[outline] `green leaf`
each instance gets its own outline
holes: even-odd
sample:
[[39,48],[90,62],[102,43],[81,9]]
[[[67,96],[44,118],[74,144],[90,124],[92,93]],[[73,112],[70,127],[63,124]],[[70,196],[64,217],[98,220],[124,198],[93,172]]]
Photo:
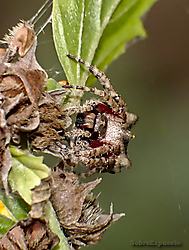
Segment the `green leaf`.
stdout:
[[57,89],[62,89],[62,85],[58,82],[51,78],[49,78],[46,86],[46,91],[49,91]]
[[[80,80],[80,67],[75,63],[66,57],[67,54],[72,54],[78,57],[81,57],[83,53],[89,55],[88,59],[93,57],[92,52],[93,51],[89,51],[89,46],[92,48],[95,38],[98,34],[100,29],[100,17],[101,1],[97,0],[92,1],[90,0],[85,1],[85,0],[76,1],[74,0],[55,0],[53,7],[53,34],[55,45],[59,59],[66,73],[69,83],[73,85],[79,84]],[[87,46],[86,50],[82,51],[83,46]]]
[[70,248],[68,244],[67,240],[62,231],[60,227],[60,225],[55,213],[55,212],[50,201],[48,201],[46,207],[46,215],[47,217],[49,222],[49,226],[52,231],[56,234],[57,234],[60,240],[60,243],[54,248],[52,249],[57,250],[69,250]]
[[17,147],[10,146],[10,151],[13,157],[12,158],[12,167],[8,179],[10,184],[13,191],[18,191],[22,198],[29,204],[31,204],[31,189],[40,184],[41,179],[46,178],[50,172],[50,168],[48,168],[45,164],[41,163],[43,162],[43,157],[37,157],[28,153],[29,152],[24,152],[16,148]]
[[1,190],[0,193],[0,236],[1,236],[9,230],[17,221],[26,218],[28,215],[29,210],[30,212],[30,207],[29,205],[25,203],[23,199],[17,195],[12,195],[12,197],[6,195],[4,191],[2,191],[4,186],[0,185]]
[[[12,197],[7,196],[4,191],[1,190],[0,193],[0,200],[9,211],[14,217],[16,221],[27,217],[28,213],[30,209],[30,206],[24,202],[24,201],[20,196],[16,195],[11,195]],[[2,185],[0,186],[1,188],[2,186]]]
[[[88,70],[66,57],[67,53],[73,55],[95,65],[103,71],[106,66],[125,51],[125,44],[135,37],[145,37],[146,34],[140,19],[157,0],[82,0],[78,1],[72,0],[54,0],[53,13],[53,34],[55,45],[59,59],[65,71],[68,81],[72,85],[85,85],[88,74]],[[91,76],[88,81],[87,85],[91,85],[94,81],[95,78]]]
[[0,214],[0,237],[4,235],[15,223],[15,222],[7,217],[4,216]]

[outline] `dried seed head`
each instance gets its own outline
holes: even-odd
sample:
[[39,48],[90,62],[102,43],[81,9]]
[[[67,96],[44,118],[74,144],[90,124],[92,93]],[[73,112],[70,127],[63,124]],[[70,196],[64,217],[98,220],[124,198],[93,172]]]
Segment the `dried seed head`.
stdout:
[[[48,200],[48,196],[44,195],[44,190],[48,182],[51,193],[50,200],[55,211],[63,231],[69,243],[74,249],[78,249],[79,247],[88,245],[95,244],[100,240],[102,236],[105,231],[111,224],[113,222],[125,215],[123,213],[119,214],[113,214],[113,206],[111,203],[110,210],[110,215],[102,215],[102,211],[97,202],[97,198],[90,192],[101,182],[101,178],[94,181],[80,184],[76,175],[70,172],[61,171],[57,172],[52,172],[50,176],[46,179],[42,180],[40,186],[34,188],[32,192],[32,202],[33,200],[32,209],[30,215],[34,214],[34,212],[37,212],[37,200],[40,201],[38,205],[44,210],[43,204]],[[38,217],[42,215],[42,213],[38,213]],[[39,208],[38,211],[42,211]]]
[[46,221],[40,219],[36,219],[28,218],[18,222],[1,238],[0,239],[0,249],[7,250],[13,250],[17,249],[20,250],[35,249],[39,250],[48,249],[53,249],[59,242],[59,238],[49,229]]
[[[0,91],[1,95],[0,108],[1,112],[0,131],[0,138],[3,138],[0,147],[1,156],[0,161],[1,175],[3,183],[7,193],[8,193],[7,181],[8,173],[12,164],[9,149],[9,143],[11,139],[15,143],[20,143],[20,132],[22,131],[26,132],[31,131],[37,128],[40,123],[38,105],[42,92],[43,92],[47,82],[47,75],[46,73],[37,62],[35,56],[35,51],[37,42],[33,26],[26,22],[23,21],[15,27],[4,37],[4,43],[8,44],[7,49],[0,49],[0,56],[1,61],[0,66]],[[15,57],[18,51],[18,58]]]
[[96,186],[98,184],[101,182],[101,179],[98,179],[92,182],[85,183],[79,184],[77,177],[72,173],[68,173],[64,172],[59,173],[55,172],[56,173],[52,173],[52,177],[53,181],[51,187],[51,197],[50,199],[57,214],[58,217],[61,224],[66,224],[66,225],[78,222],[81,216],[82,212],[83,205],[87,196]]
[[10,57],[15,56],[15,55],[17,52],[18,51],[19,56],[22,57],[26,54],[32,45],[36,37],[35,36],[35,32],[33,28],[33,25],[30,25],[29,23],[22,20],[21,21],[21,22],[16,25],[18,26],[13,27],[12,30],[9,30],[9,34],[6,34],[1,42],[7,44],[9,49],[10,49]]

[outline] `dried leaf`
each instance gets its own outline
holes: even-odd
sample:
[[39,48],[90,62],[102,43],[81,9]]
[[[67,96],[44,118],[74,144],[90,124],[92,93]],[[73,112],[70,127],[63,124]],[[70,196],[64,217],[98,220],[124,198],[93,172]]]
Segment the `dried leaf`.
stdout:
[[102,179],[101,178],[91,182],[80,184],[79,183],[77,177],[72,173],[58,173],[54,172],[56,173],[52,173],[53,182],[51,188],[51,199],[50,199],[56,212],[61,224],[72,224],[77,222],[81,216],[83,205],[84,202],[88,194],[100,183]]
[[30,213],[29,213],[32,218],[36,218],[45,217],[45,213],[46,205],[51,195],[50,182],[50,177],[46,177],[48,178],[43,179],[40,185],[39,186],[35,186],[31,191],[32,195],[32,207]]
[[21,20],[21,22],[16,25],[18,26],[13,27],[12,30],[9,30],[9,34],[6,34],[1,42],[8,44],[9,54],[10,54],[9,57],[14,57],[18,50],[18,54],[22,57],[26,54],[31,47],[34,42],[35,38],[35,33],[32,25],[29,24],[29,22],[26,22]]
[[15,224],[12,229],[9,230],[4,236],[0,238],[0,249],[5,250],[26,250],[33,249],[38,250],[49,249],[53,249],[59,242],[59,238],[49,229],[48,225],[45,220],[44,220],[28,218],[23,220],[22,220]]
[[[48,178],[42,180],[40,186],[36,187],[32,190],[32,209],[30,215],[32,216],[37,214],[39,216],[44,215],[45,211],[45,205],[43,205],[47,203],[49,197],[48,188],[51,192],[50,200],[55,211],[59,221],[64,233],[67,238],[70,245],[76,249],[82,246],[88,245],[95,244],[100,240],[104,232],[109,226],[113,222],[125,215],[122,213],[113,215],[113,205],[110,206],[110,215],[102,215],[101,207],[96,203],[96,199],[91,192],[96,186],[96,185],[100,183],[101,179],[96,180],[91,182],[79,184],[78,179],[75,174],[70,172],[60,171],[62,172],[52,172]],[[37,202],[39,201],[38,205],[41,209],[37,211]],[[45,189],[45,195],[43,194]],[[49,183],[49,186],[46,184]]]
[[[1,61],[0,68],[0,100],[1,104],[0,113],[0,140],[1,138],[0,148],[1,158],[0,156],[1,177],[6,191],[8,194],[7,180],[8,174],[11,168],[11,159],[9,149],[9,143],[11,139],[15,143],[20,143],[20,131],[31,131],[37,128],[39,124],[39,118],[38,103],[47,83],[47,75],[46,73],[37,62],[35,56],[37,41],[33,27],[29,22],[22,21],[5,36],[4,43],[7,44],[7,49],[0,49],[0,56]],[[18,51],[18,58],[15,57]]]
[[67,114],[63,109],[61,104],[57,103],[57,101],[56,97],[58,96],[62,96],[62,90],[56,90],[55,92],[53,91],[50,93],[47,92],[43,93],[43,97],[39,104],[40,124],[38,128],[29,135],[29,139],[30,143],[33,148],[33,149],[42,151],[48,153],[54,154],[56,156],[62,156],[57,153],[60,151],[60,147],[57,145],[56,147],[56,142],[58,142],[63,139],[64,139],[64,134],[66,129],[70,126],[72,122],[71,118],[67,116]]

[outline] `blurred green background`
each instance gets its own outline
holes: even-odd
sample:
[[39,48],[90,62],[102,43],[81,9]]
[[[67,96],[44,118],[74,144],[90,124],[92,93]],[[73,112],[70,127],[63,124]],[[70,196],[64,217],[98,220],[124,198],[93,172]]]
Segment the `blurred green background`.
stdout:
[[[126,216],[110,227],[104,235],[100,243],[87,249],[109,250],[136,249],[155,249],[156,247],[143,246],[143,247],[132,246],[130,242],[139,240],[146,241],[180,241],[182,246],[168,247],[172,250],[181,248],[188,249],[189,245],[189,160],[188,146],[189,142],[189,53],[189,0],[159,0],[144,18],[144,23],[148,36],[145,40],[137,40],[129,46],[125,54],[116,61],[112,63],[106,72],[113,85],[126,101],[130,110],[139,116],[139,121],[132,131],[136,134],[136,138],[130,142],[128,151],[132,161],[132,170],[122,170],[122,173],[117,175],[103,174],[103,181],[95,190],[96,194],[102,191],[99,201],[105,213],[109,213],[110,202],[114,203],[114,212],[125,212]],[[44,1],[20,0],[0,0],[1,17],[0,38],[4,35],[7,31],[21,19],[29,20]],[[52,38],[50,24],[38,38],[37,58],[39,62],[49,75],[57,80],[64,79],[64,74],[55,54]],[[100,175],[90,177],[93,179]]]

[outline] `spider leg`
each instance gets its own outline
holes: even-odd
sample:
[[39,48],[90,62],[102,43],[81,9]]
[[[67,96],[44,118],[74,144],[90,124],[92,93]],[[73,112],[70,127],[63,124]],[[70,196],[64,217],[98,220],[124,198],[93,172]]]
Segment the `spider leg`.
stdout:
[[[95,168],[94,172],[109,172],[116,173],[120,172],[122,167],[129,169],[131,168],[131,162],[129,157],[124,152],[120,153],[119,154],[119,150],[118,146],[112,146],[106,147],[109,145],[104,145],[98,148],[87,150],[87,152],[83,150],[79,151],[79,153],[78,160],[83,164],[89,169],[89,172],[93,173],[93,169]],[[112,157],[107,157],[107,156],[112,153]]]
[[88,68],[89,68],[90,72],[96,77],[103,87],[106,92],[111,95],[116,102],[122,106],[126,105],[125,104],[125,102],[118,94],[114,89],[110,82],[108,78],[104,73],[94,66],[83,60],[75,57],[76,56],[70,55],[66,55],[71,59],[73,59],[78,62],[84,65]]
[[[103,97],[103,99],[107,102],[114,112],[119,114],[119,116],[121,116],[125,121],[125,111],[124,107],[120,107],[113,98],[113,97],[104,91],[89,87],[83,86],[64,85],[63,85],[62,87],[65,88],[70,88],[80,90],[87,92],[89,92],[99,96]],[[69,108],[68,110],[69,114],[73,114],[79,112],[77,111],[81,112],[83,111],[81,107],[79,108]],[[90,109],[88,106],[89,110],[85,110],[85,111],[89,111],[92,110],[92,108]]]
[[67,131],[65,132],[65,136],[69,138],[71,137],[75,137],[78,138],[78,136],[89,137],[91,136],[91,133],[88,131],[87,131],[74,127],[71,131]]
[[95,173],[108,172],[112,172],[112,169],[115,163],[115,157],[109,160],[105,157],[101,157],[89,158],[83,156],[79,156],[78,158],[78,162],[82,163],[87,169],[87,172],[83,173],[79,173],[79,177],[80,176],[85,178],[90,176],[94,174]]
[[88,91],[87,89],[77,88],[85,91],[92,92],[97,95],[102,96],[111,107],[116,112],[124,119],[125,119],[125,113],[127,110],[125,101],[122,99],[114,89],[109,80],[104,73],[94,66],[91,65],[83,60],[71,55],[66,55],[71,59],[73,59],[78,62],[83,64],[84,65],[88,68],[89,68],[90,72],[96,77],[103,87],[105,92],[104,91],[104,95],[101,90],[96,91],[96,89],[88,88]]
[[[127,122],[128,126],[134,125],[138,118],[135,114],[127,112],[126,109],[122,108],[116,104],[115,100],[105,92],[101,90],[95,89],[97,88],[92,88],[84,86],[83,86],[64,85],[62,87],[68,89],[66,88],[71,88],[88,92],[93,93],[104,98],[104,99],[111,107],[113,111],[117,113]],[[65,109],[65,111],[68,115],[69,116],[87,111],[91,111],[99,102],[98,100],[90,99],[92,100],[87,100],[83,106],[75,107],[71,107],[67,109]]]
[[[91,135],[92,134],[88,131],[86,131],[75,127],[70,131],[65,132],[65,136],[69,142],[70,147],[72,148],[76,148],[78,146],[82,147],[81,146],[81,144],[83,148],[88,147],[88,142],[86,140],[82,140],[82,138],[89,138]],[[74,154],[74,151],[71,153]]]
[[78,152],[76,150],[76,155],[83,157],[85,157],[89,158],[88,160],[90,161],[90,157],[102,156],[106,154],[108,155],[109,154],[117,154],[119,151],[119,145],[111,145],[105,144],[101,146],[96,148],[90,148],[87,150],[85,150],[79,149]]
[[80,176],[85,177],[87,177],[97,172],[112,172],[110,173],[118,172],[117,169],[114,172],[114,168],[117,156],[118,155],[120,150],[118,145],[102,145],[102,146],[95,148],[88,148],[88,150],[83,149],[79,148],[75,150],[74,148],[73,150],[75,155],[78,160],[78,162],[80,162],[89,170],[85,173],[80,174]]
[[[96,100],[90,99],[92,100],[87,100],[83,106],[75,107],[71,107],[64,110],[67,114],[69,116],[80,113],[84,113],[83,112],[94,110],[93,109],[98,103],[98,101]],[[70,87],[76,88],[76,86],[72,86]]]

